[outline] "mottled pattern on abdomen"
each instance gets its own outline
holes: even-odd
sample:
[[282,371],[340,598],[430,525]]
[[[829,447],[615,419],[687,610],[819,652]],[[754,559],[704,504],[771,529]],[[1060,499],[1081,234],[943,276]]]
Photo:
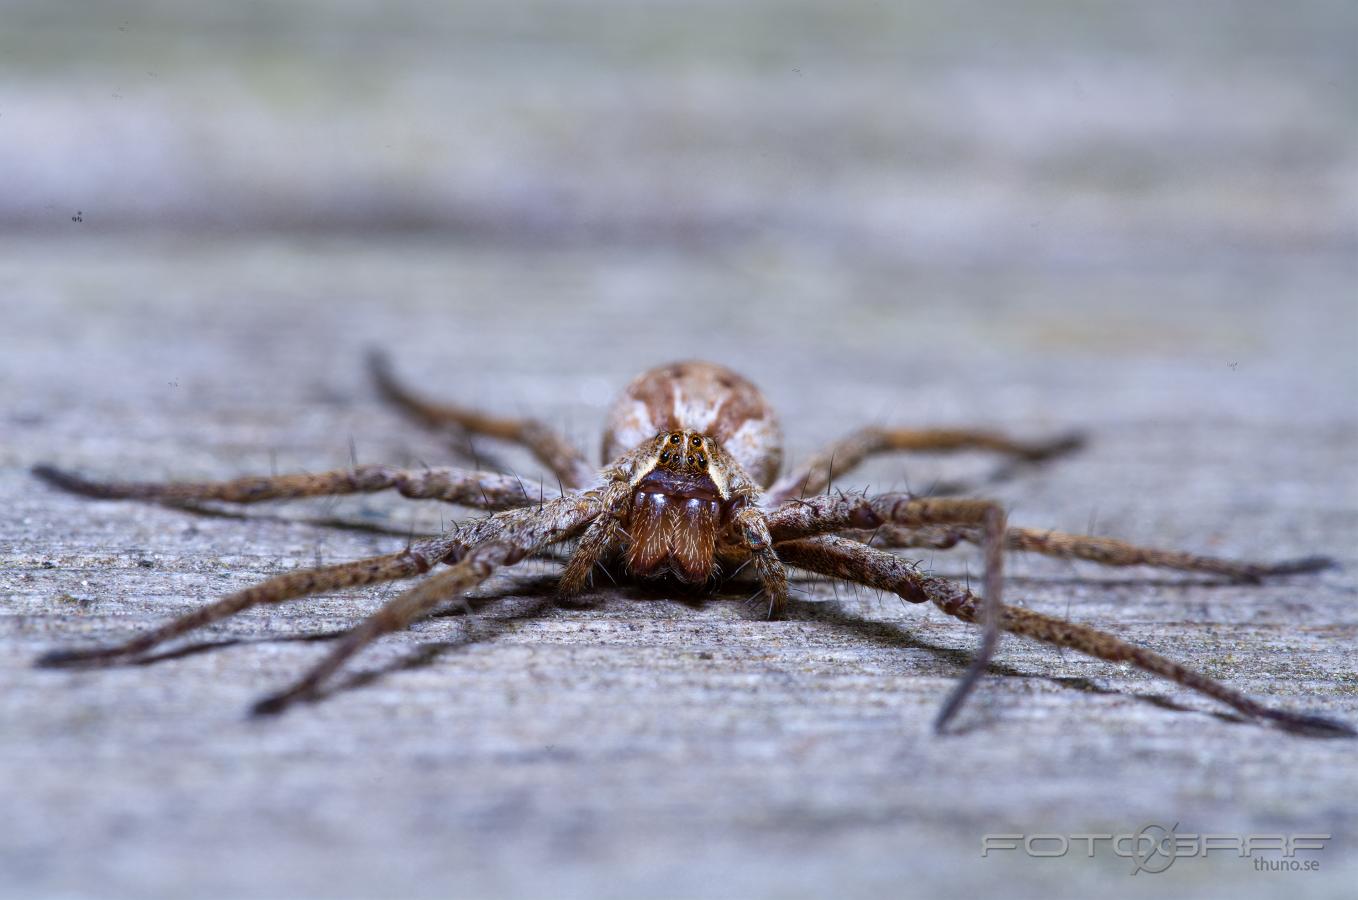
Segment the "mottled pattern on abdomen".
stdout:
[[694,431],[718,441],[759,486],[768,486],[777,475],[782,457],[781,432],[778,420],[758,389],[742,376],[717,364],[690,361],[665,365],[645,372],[630,383],[609,413],[603,444],[604,462],[611,461],[664,431]]

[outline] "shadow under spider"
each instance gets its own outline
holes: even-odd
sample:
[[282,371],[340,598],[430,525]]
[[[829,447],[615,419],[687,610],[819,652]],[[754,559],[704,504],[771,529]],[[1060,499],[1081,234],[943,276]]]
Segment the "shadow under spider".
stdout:
[[[529,609],[496,619],[489,618],[478,622],[512,621],[539,615],[546,609],[557,580],[555,576],[535,576],[519,580],[512,589],[499,594],[466,598],[465,606],[454,602],[429,616],[430,620],[477,613],[498,601],[511,597],[530,598],[537,601]],[[125,666],[147,666],[238,646],[283,643],[319,643],[344,637],[351,629],[342,628],[325,632],[261,637],[240,637],[222,638],[186,644],[163,651],[127,660]],[[449,642],[449,647],[467,643],[467,641]]]
[[[533,602],[504,616],[469,619],[466,626],[457,638],[427,643],[383,666],[350,675],[331,688],[320,691],[306,702],[322,702],[332,696],[371,685],[392,674],[426,668],[451,651],[468,647],[490,640],[512,629],[514,622],[538,618],[551,606],[551,596],[543,595],[532,598]],[[475,612],[502,597],[490,597],[469,601],[471,612]],[[436,614],[435,618],[464,615],[468,612],[459,606]],[[519,597],[526,596],[520,591],[514,591],[512,596]]]
[[400,528],[382,523],[327,516],[288,516],[254,510],[246,511],[186,501],[159,501],[158,505],[206,517],[238,521],[265,522],[292,525],[302,525],[346,531],[409,539],[435,537],[440,533],[422,529]]
[[159,663],[193,656],[238,645],[302,642],[320,642],[340,638],[346,633],[345,629],[320,633],[252,638],[247,637],[229,638],[193,643],[177,647],[161,652],[138,657],[128,661],[125,665],[134,666],[147,666]]
[[[904,627],[896,624],[860,618],[846,613],[835,602],[798,600],[789,601],[789,607],[800,608],[799,618],[805,621],[817,621],[837,626],[859,637],[890,649],[909,649],[926,651],[964,671],[971,663],[973,653],[961,649],[946,647],[923,640]],[[1159,694],[1132,692],[1105,687],[1084,676],[1068,676],[1048,675],[1020,670],[1006,664],[992,661],[986,668],[986,674],[1025,679],[1038,679],[1069,689],[1091,694],[1126,697],[1163,709],[1178,712],[1206,712],[1223,721],[1238,724],[1249,724],[1244,717],[1217,710],[1203,710],[1185,705]],[[988,727],[997,721],[994,716],[986,714],[977,717],[973,712],[971,724],[960,722],[949,730],[956,734],[965,734]],[[988,710],[989,704],[979,705],[982,710]]]
[[[366,687],[392,674],[427,668],[450,652],[491,640],[511,629],[516,622],[537,619],[554,606],[570,609],[586,608],[599,591],[579,596],[579,602],[558,604],[556,573],[510,579],[497,592],[465,598],[465,603],[453,602],[429,616],[430,620],[475,615],[500,602],[513,599],[527,601],[503,615],[468,618],[466,627],[456,638],[423,644],[383,666],[355,673],[307,700],[316,704],[336,695]],[[904,626],[855,616],[844,611],[837,601],[819,601],[791,598],[788,610],[797,609],[799,620],[832,625],[885,648],[926,651],[963,672],[973,659],[970,651],[924,641]],[[1039,679],[1065,688],[1091,694],[1127,697],[1173,712],[1206,712],[1223,721],[1242,724],[1247,720],[1230,713],[1187,706],[1159,694],[1132,692],[1105,687],[1084,676],[1043,675],[1018,669],[1003,663],[991,662],[986,673],[1010,678]],[[664,600],[698,610],[711,601],[751,602],[741,582],[728,583],[713,591],[674,592],[672,584],[640,582],[629,584],[624,599],[634,602]],[[129,666],[146,666],[240,645],[295,642],[318,643],[344,637],[348,628],[318,633],[255,638],[241,637],[198,642],[128,661]],[[988,712],[989,704],[973,711],[970,724],[960,723],[953,733],[965,734],[991,726],[998,720]]]
[[[1223,589],[1258,586],[1251,582],[1219,576],[1203,575],[1199,573],[1182,572],[1179,577],[1169,578],[1152,576],[1143,578],[1130,577],[1102,578],[1077,574],[1041,575],[1005,573],[1004,580],[1006,586],[1016,585],[1090,587],[1114,589],[1121,588],[1198,589],[1207,588]],[[967,572],[947,572],[921,565],[921,570],[933,576],[960,583],[970,580],[980,582],[980,577]],[[916,558],[907,553],[902,558]]]

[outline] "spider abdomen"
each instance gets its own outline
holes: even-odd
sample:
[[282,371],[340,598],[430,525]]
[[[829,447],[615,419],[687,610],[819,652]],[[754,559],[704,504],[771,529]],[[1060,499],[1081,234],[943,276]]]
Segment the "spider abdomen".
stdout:
[[707,436],[722,446],[758,486],[768,486],[777,475],[782,459],[781,430],[776,416],[758,388],[742,376],[722,366],[710,362],[685,361],[651,369],[634,379],[611,409],[608,416],[603,445],[604,461],[611,461],[663,432],[691,432]]

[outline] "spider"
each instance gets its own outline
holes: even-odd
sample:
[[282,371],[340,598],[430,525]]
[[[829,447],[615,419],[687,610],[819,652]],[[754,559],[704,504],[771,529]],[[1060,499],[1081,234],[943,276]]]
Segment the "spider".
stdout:
[[[95,498],[135,498],[176,503],[200,501],[253,502],[395,489],[407,498],[429,498],[488,511],[388,555],[282,573],[113,646],[51,651],[36,662],[54,668],[132,661],[164,642],[260,604],[274,604],[343,588],[411,578],[445,567],[394,598],[343,636],[328,654],[295,684],[254,704],[254,714],[277,714],[296,701],[316,699],[323,683],[360,650],[474,588],[496,571],[570,541],[574,543],[557,588],[564,597],[585,589],[596,566],[613,567],[636,579],[662,579],[702,592],[750,567],[767,599],[770,619],[786,612],[788,566],[895,594],[909,603],[932,603],[950,616],[982,627],[979,651],[936,715],[935,728],[943,732],[989,664],[1002,631],[1116,662],[1126,662],[1218,700],[1250,718],[1301,734],[1354,736],[1354,728],[1333,719],[1269,707],[1201,673],[1104,631],[1002,602],[1004,552],[1032,552],[1117,566],[1146,565],[1253,581],[1269,576],[1311,572],[1334,564],[1321,556],[1262,565],[1137,546],[1115,539],[1011,527],[1000,504],[986,499],[831,491],[832,468],[845,473],[871,455],[892,451],[991,450],[1018,464],[1045,461],[1079,446],[1078,435],[1027,443],[988,430],[864,428],[828,446],[782,478],[780,422],[755,385],[729,369],[707,362],[680,362],[648,370],[630,383],[609,412],[603,442],[604,468],[596,470],[576,447],[539,420],[495,417],[473,409],[433,402],[399,382],[383,355],[373,354],[369,362],[379,393],[422,423],[521,444],[560,480],[559,493],[532,497],[516,475],[447,467],[406,470],[384,465],[358,465],[337,471],[190,483],[97,482],[42,464],[33,473],[60,488]],[[962,541],[981,545],[985,561],[982,594],[926,572],[884,547],[951,547]]]

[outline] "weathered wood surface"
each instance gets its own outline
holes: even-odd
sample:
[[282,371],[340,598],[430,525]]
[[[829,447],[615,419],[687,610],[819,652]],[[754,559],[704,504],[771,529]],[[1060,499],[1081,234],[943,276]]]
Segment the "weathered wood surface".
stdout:
[[[986,28],[865,11],[843,18],[647,10],[659,19],[608,19],[604,6],[516,26],[485,12],[420,28],[339,17],[295,60],[246,31],[261,83],[233,81],[137,19],[56,28],[38,11],[17,15],[0,96],[0,157],[23,162],[21,191],[0,197],[0,603],[0,894],[7,896],[1091,896],[1344,896],[1358,876],[1358,774],[1352,742],[1305,740],[1232,719],[1211,703],[1133,671],[1010,639],[954,737],[935,738],[928,723],[976,639],[940,613],[804,580],[791,622],[764,623],[732,596],[698,604],[611,586],[568,608],[554,605],[545,563],[495,579],[473,617],[451,610],[366,652],[324,701],[262,723],[244,717],[249,702],[301,673],[324,649],[308,637],[336,633],[391,593],[358,590],[238,617],[151,665],[72,673],[30,669],[41,650],[124,636],[279,570],[399,549],[403,532],[438,528],[448,510],[381,497],[281,504],[220,516],[63,496],[28,476],[39,460],[125,477],[219,477],[372,461],[440,463],[456,455],[379,404],[361,371],[365,346],[388,347],[405,373],[454,398],[541,415],[595,449],[604,404],[638,369],[695,355],[730,363],[760,383],[785,416],[793,461],[858,423],[994,424],[1027,436],[1084,428],[1088,450],[995,490],[1020,524],[1081,530],[1235,557],[1337,556],[1343,570],[1246,587],[1174,574],[1013,559],[1012,600],[1108,628],[1276,703],[1358,721],[1354,647],[1358,632],[1358,307],[1355,303],[1351,9],[1146,5],[1128,22],[1066,23],[1059,8]],[[979,856],[985,832],[1133,832],[1150,821],[1192,832],[1333,832],[1317,872],[1265,873],[1226,853],[1131,877],[1125,858]],[[985,474],[991,460],[966,457],[880,460],[840,483],[892,487]],[[365,76],[326,38],[364,34],[386,50]],[[342,223],[428,224],[420,234],[318,229],[332,213]],[[204,40],[213,65],[238,51],[214,30],[171,22]],[[927,554],[937,572],[977,573],[973,552]],[[524,456],[478,441],[474,452],[535,478]],[[316,523],[334,517],[395,529],[390,537]],[[60,73],[40,50],[49,45],[86,66]],[[114,42],[160,52],[152,67]],[[294,195],[269,187],[306,173]],[[17,140],[47,137],[47,158]]]

